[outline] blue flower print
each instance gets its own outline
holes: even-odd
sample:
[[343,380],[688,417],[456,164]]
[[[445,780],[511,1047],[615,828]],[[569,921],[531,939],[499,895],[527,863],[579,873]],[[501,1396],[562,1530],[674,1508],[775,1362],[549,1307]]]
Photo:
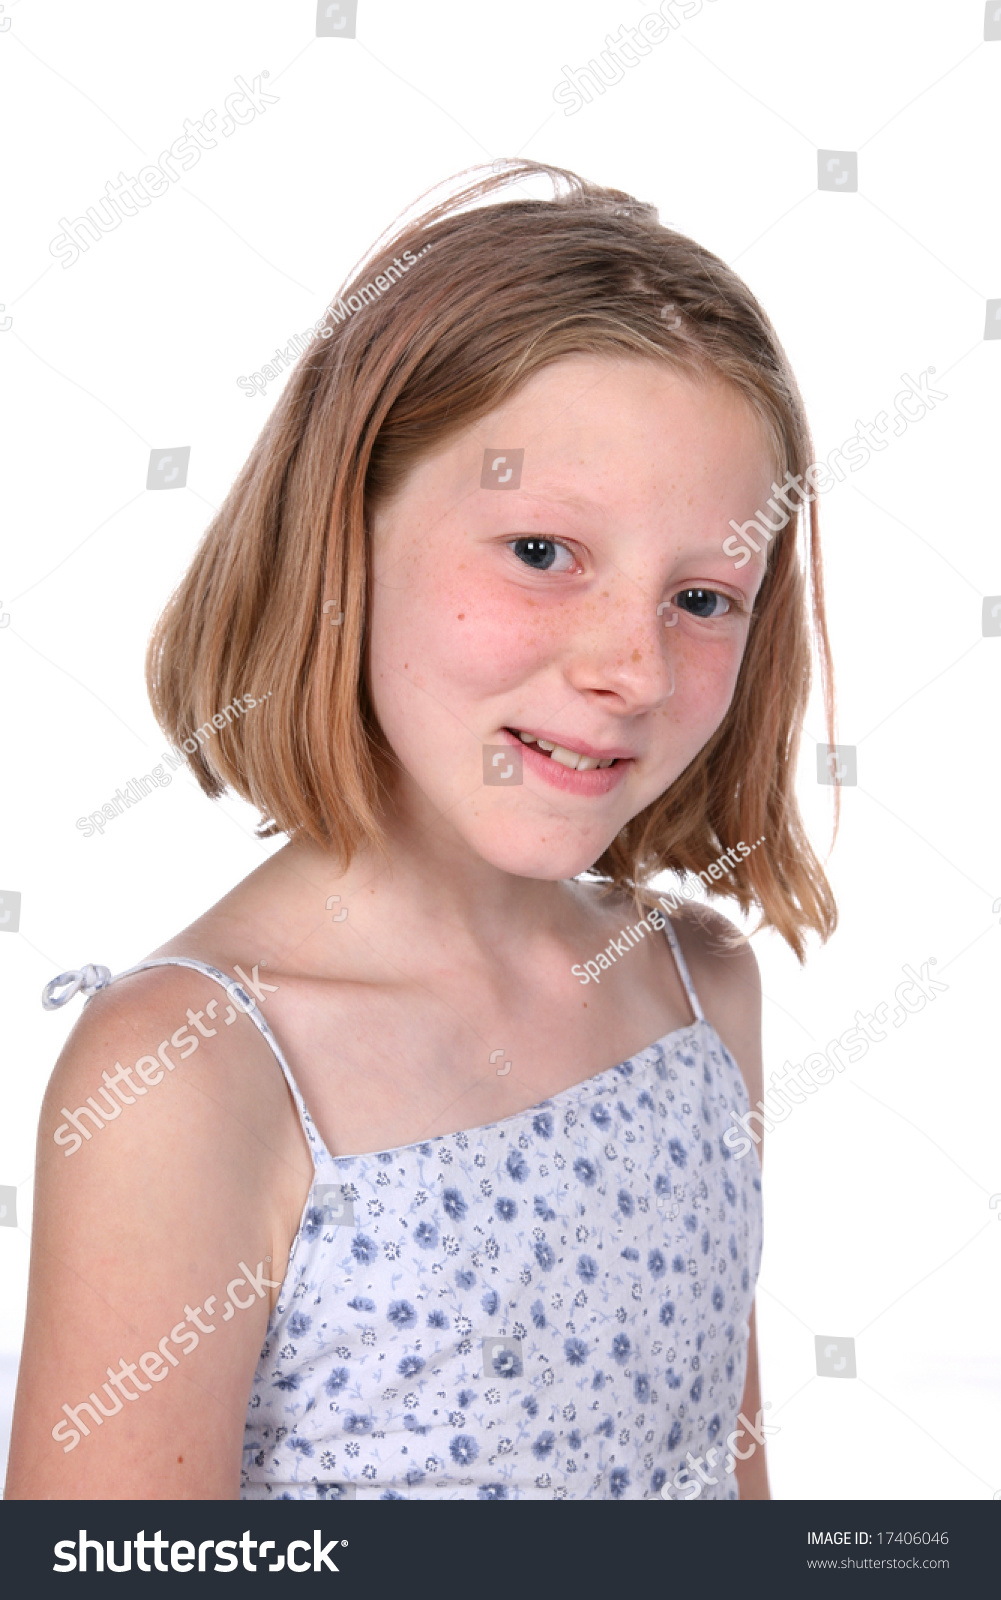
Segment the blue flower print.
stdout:
[[370,1416],[349,1412],[342,1417],[342,1425],[344,1432],[357,1435],[366,1434],[371,1431],[373,1424]]
[[491,1358],[491,1368],[496,1376],[507,1379],[513,1379],[522,1375],[523,1369],[521,1358],[515,1346],[497,1340]]
[[407,1301],[401,1299],[390,1304],[387,1311],[387,1318],[399,1331],[416,1325],[417,1317],[413,1306]]
[[324,1208],[310,1207],[306,1211],[301,1228],[301,1234],[304,1241],[312,1243],[319,1237],[324,1227]]
[[735,1161],[718,1139],[750,1104],[739,1069],[709,1025],[681,1030],[623,1064],[503,1120],[373,1155],[331,1157],[314,1126],[305,1127],[320,1183],[336,1180],[353,1202],[355,1224],[303,1226],[270,1318],[249,1398],[239,1494],[247,1499],[490,1499],[653,1500],[667,1494],[687,1451],[710,1462],[702,1499],[737,1498],[734,1473],[720,1469],[741,1400],[751,1305],[760,1258],[760,1198],[750,1160]]

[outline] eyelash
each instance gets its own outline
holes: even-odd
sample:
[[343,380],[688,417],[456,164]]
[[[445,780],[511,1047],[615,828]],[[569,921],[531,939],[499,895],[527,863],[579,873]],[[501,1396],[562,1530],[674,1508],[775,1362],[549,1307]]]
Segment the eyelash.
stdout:
[[[579,563],[573,549],[563,541],[550,539],[531,539],[527,537],[509,542],[509,547],[520,562],[522,558],[517,555],[517,546],[548,546],[566,551],[575,563],[575,568],[579,569]],[[739,601],[733,597],[715,589],[692,586],[686,589],[677,591],[675,596],[670,597],[672,605],[677,595],[699,593],[713,596],[726,602],[729,609],[720,615],[738,614],[744,609]],[[521,563],[531,570],[542,571],[550,571],[551,567],[542,567],[526,561]],[[695,620],[710,621],[719,619],[717,617],[701,618],[696,616]],[[685,612],[686,615],[695,616],[694,612]]]

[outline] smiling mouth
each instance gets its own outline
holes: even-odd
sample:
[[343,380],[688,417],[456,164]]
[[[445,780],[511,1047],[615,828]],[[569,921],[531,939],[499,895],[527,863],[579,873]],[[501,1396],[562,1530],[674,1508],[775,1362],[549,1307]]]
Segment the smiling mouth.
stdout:
[[523,743],[533,745],[542,752],[548,754],[549,759],[571,770],[584,771],[610,767],[616,764],[619,758],[598,758],[587,756],[568,748],[516,729],[508,730]]

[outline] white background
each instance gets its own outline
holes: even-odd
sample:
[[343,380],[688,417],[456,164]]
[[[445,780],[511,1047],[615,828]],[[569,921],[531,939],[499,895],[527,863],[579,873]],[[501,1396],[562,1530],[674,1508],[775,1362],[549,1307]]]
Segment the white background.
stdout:
[[[764,977],[766,1074],[826,1043],[893,993],[905,964],[929,961],[949,989],[796,1110],[767,1140],[766,1242],[757,1313],[776,1497],[989,1498],[1001,1484],[998,1336],[1001,1231],[997,1046],[997,694],[1001,639],[981,637],[982,597],[1001,594],[997,499],[999,342],[984,341],[987,299],[1001,297],[996,165],[1001,43],[986,43],[980,0],[715,1],[572,117],[552,99],[564,65],[582,67],[620,27],[650,12],[651,0],[510,1],[501,9],[458,0],[360,0],[356,39],[317,38],[309,0],[176,0],[172,6],[15,0],[0,17],[6,247],[0,270],[3,446],[0,664],[5,715],[1,884],[22,894],[20,933],[0,937],[4,1051],[0,1183],[17,1185],[18,1227],[0,1227],[0,1345],[12,1380],[23,1315],[29,1242],[34,1129],[47,1073],[80,1007],[44,1014],[39,991],[56,972],[95,960],[121,971],[187,923],[274,848],[252,838],[253,813],[235,800],[210,805],[183,773],[89,840],[73,824],[158,760],[164,745],[145,700],[141,666],[147,633],[283,386],[249,399],[235,382],[315,318],[378,233],[432,183],[477,162],[515,153],[553,162],[656,203],[662,218],[736,265],[774,320],[801,383],[821,458],[892,403],[902,377],[931,367],[947,399],[821,501],[842,742],[857,747],[858,785],[842,789],[843,827],[829,867],[842,925],[802,970],[774,934],[754,942]],[[48,251],[62,216],[79,217],[120,173],[138,172],[235,86],[262,73],[277,102],[203,154],[193,170],[65,270]],[[817,784],[815,743],[825,735],[816,699],[805,735],[799,790],[817,850],[827,853],[833,790]],[[144,489],[151,448],[190,445],[188,487],[168,494]],[[817,149],[858,150],[858,193],[817,192]],[[857,1380],[816,1375],[814,1335],[856,1338]]]

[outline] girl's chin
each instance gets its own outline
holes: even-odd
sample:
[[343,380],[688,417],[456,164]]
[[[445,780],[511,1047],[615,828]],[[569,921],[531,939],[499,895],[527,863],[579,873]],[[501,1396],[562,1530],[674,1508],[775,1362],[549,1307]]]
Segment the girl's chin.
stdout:
[[507,821],[503,827],[480,826],[467,835],[468,845],[487,864],[509,875],[547,881],[569,880],[590,869],[608,847],[610,840],[600,836],[591,841],[577,834],[571,835],[566,819],[557,817],[514,829]]

